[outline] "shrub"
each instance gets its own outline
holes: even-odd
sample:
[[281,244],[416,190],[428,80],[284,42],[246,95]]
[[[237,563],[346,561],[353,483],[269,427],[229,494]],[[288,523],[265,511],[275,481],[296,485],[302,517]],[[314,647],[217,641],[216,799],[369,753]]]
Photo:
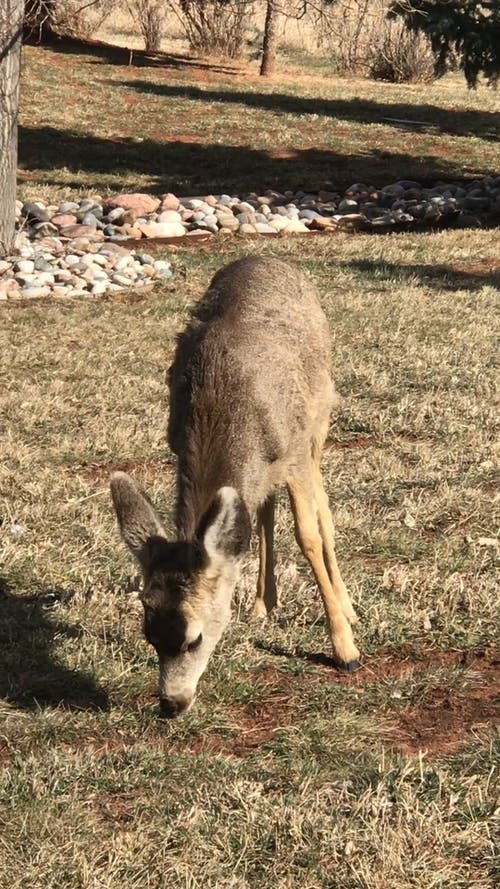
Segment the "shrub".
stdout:
[[372,79],[400,83],[432,82],[435,78],[435,60],[428,38],[422,35],[412,33],[404,23],[385,20],[380,34],[373,47],[368,53],[368,67],[369,75]]
[[171,8],[176,12],[180,20],[187,38],[192,49],[203,54],[219,54],[234,58],[240,55],[243,47],[246,16],[252,11],[253,3],[248,0],[179,0],[179,3],[170,3]]
[[144,40],[145,48],[147,52],[156,52],[160,51],[165,19],[165,3],[161,0],[130,0],[128,5],[131,16],[136,21]]
[[429,39],[411,33],[404,23],[388,20],[388,12],[391,5],[390,0],[339,0],[318,19],[317,25],[323,40],[330,46],[339,75],[360,74],[376,79],[397,82],[427,82],[434,79],[434,58]]
[[26,0],[24,18],[25,32],[32,38],[41,42],[52,35],[65,35],[78,38],[87,39],[98,28],[110,14],[118,0],[98,0],[90,6],[81,0]]

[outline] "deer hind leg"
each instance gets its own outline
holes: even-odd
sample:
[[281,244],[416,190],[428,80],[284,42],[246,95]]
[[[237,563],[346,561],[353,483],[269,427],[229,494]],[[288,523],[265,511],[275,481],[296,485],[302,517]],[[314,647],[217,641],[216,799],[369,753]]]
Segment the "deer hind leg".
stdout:
[[328,497],[324,488],[319,462],[314,462],[313,469],[314,496],[316,502],[320,533],[322,538],[324,558],[333,591],[339,602],[345,617],[354,625],[359,619],[353,607],[344,582],[341,576],[336,557],[334,541],[335,534],[333,520],[329,505]]
[[258,617],[264,617],[277,605],[278,601],[274,570],[274,527],[275,495],[271,494],[265,502],[259,509],[257,515],[257,527],[259,539],[259,566],[256,598],[253,609],[253,616]]
[[359,665],[359,651],[355,645],[350,625],[343,611],[338,597],[335,593],[325,561],[322,536],[320,532],[314,493],[314,481],[307,471],[307,477],[294,477],[288,480],[288,486],[295,523],[295,532],[297,541],[304,555],[311,565],[323,602],[327,618],[333,651],[340,666],[350,672],[355,670]]

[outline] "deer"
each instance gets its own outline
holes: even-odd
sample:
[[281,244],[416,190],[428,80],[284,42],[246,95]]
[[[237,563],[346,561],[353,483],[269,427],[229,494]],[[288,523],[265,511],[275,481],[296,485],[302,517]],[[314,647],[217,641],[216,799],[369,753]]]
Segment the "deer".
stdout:
[[331,412],[337,398],[331,376],[331,343],[329,325],[313,283],[298,267],[273,257],[245,256],[217,271],[203,297],[194,304],[186,328],[178,335],[173,362],[168,373],[169,394],[168,443],[177,463],[175,515],[176,540],[169,540],[155,508],[146,492],[127,473],[115,472],[111,478],[111,495],[123,540],[140,565],[143,583],[140,596],[144,610],[144,636],[158,653],[160,715],[176,717],[193,705],[199,681],[231,617],[231,603],[245,554],[249,551],[254,518],[259,542],[257,589],[253,615],[264,618],[278,603],[273,547],[276,491],[284,486],[289,491],[296,541],[310,565],[323,602],[336,667],[351,673],[359,667],[359,654],[351,629],[357,618],[337,563],[334,542],[334,524],[319,464],[328,432]]

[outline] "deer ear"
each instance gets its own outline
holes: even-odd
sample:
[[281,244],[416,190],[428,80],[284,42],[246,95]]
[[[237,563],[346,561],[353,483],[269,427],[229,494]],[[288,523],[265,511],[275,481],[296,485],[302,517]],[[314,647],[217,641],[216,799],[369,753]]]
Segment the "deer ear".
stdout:
[[147,494],[126,474],[122,472],[117,472],[112,475],[110,484],[113,503],[124,542],[143,567],[147,564],[149,545],[153,538],[167,538],[159,518]]
[[231,487],[221,487],[214,500],[200,522],[197,532],[197,538],[202,544],[211,564],[226,558],[236,558],[244,553],[248,549],[251,533],[251,522],[248,510],[244,502],[235,489]]

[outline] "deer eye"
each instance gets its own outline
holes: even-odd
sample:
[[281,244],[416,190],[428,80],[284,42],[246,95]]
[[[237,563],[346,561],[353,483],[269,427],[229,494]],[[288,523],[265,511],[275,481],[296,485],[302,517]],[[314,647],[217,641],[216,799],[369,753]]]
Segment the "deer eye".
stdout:
[[187,649],[190,652],[192,652],[199,648],[201,644],[203,637],[201,632],[198,637],[190,643],[188,644]]

